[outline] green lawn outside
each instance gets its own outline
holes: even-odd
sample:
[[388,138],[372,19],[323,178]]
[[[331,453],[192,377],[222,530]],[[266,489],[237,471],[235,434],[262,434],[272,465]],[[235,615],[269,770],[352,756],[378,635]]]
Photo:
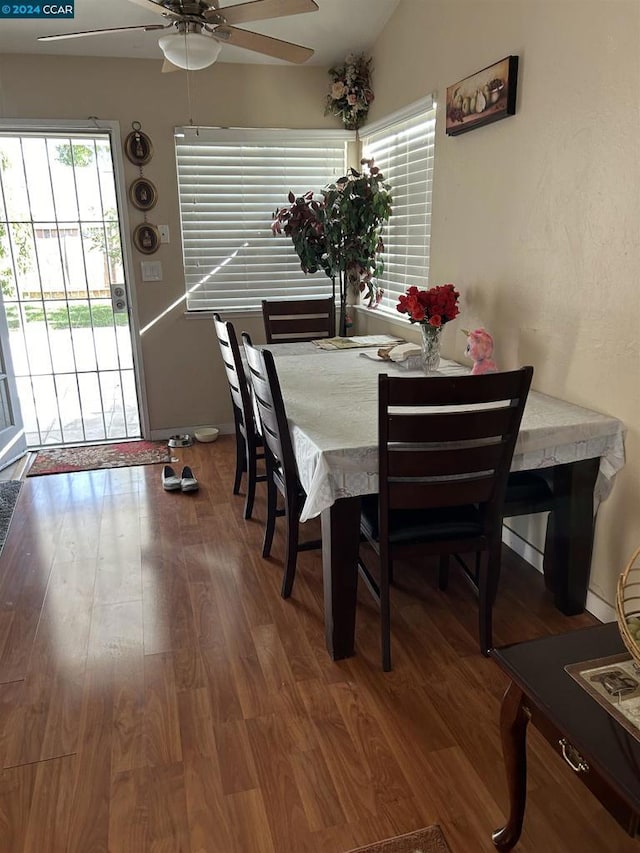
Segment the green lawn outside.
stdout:
[[[104,327],[108,327],[113,325],[126,326],[128,322],[128,317],[126,313],[114,313],[110,305],[99,305],[93,306],[72,304],[67,307],[56,308],[46,312],[46,318],[51,329],[58,329]],[[41,322],[45,320],[45,307],[26,305],[24,311],[27,322]],[[9,329],[19,329],[20,322],[17,305],[6,306],[6,312]]]

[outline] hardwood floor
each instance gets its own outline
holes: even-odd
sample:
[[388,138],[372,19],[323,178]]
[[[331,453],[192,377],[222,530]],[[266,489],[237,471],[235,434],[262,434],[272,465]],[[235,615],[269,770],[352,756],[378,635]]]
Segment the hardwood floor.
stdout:
[[[177,451],[179,463],[192,466],[202,488],[194,495],[163,492],[160,465],[30,478],[24,484],[0,563],[0,852],[5,853],[91,853],[104,850],[113,853],[335,853],[433,823],[440,823],[453,853],[492,851],[491,832],[504,821],[507,794],[500,748],[498,712],[506,681],[493,662],[480,656],[476,640],[476,608],[470,590],[454,571],[446,594],[437,589],[436,570],[420,574],[413,565],[397,566],[393,601],[393,672],[383,675],[379,663],[378,616],[365,589],[359,596],[356,657],[333,664],[324,649],[320,553],[301,553],[292,599],[280,599],[283,543],[279,529],[270,561],[259,557],[265,501],[259,487],[253,521],[242,520],[244,499],[232,496],[233,438],[222,436],[218,442]],[[638,849],[534,731],[530,732],[529,795],[521,853],[630,852]],[[503,579],[495,614],[495,639],[499,645],[595,623],[589,615],[567,618],[553,608],[539,575],[506,550]]]

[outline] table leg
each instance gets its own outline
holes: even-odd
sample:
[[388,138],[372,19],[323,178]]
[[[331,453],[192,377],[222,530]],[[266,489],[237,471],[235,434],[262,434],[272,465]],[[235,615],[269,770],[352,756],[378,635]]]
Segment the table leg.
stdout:
[[594,489],[599,467],[599,457],[557,466],[553,470],[554,508],[549,517],[545,544],[544,571],[546,586],[553,592],[556,607],[568,616],[584,612],[590,573],[594,533]]
[[321,513],[324,596],[324,614],[326,646],[333,660],[337,660],[352,656],[354,651],[356,600],[358,575],[357,567],[360,521],[360,497],[340,499]]
[[503,697],[500,720],[503,754],[509,791],[510,809],[507,824],[493,833],[492,840],[497,849],[501,851],[509,851],[516,845],[521,835],[526,801],[526,730],[530,717],[530,713],[524,703],[524,694],[512,681]]

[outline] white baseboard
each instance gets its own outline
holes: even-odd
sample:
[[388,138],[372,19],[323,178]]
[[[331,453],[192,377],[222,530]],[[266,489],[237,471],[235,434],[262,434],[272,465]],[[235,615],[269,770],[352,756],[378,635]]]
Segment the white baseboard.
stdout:
[[[174,435],[183,435],[187,434],[193,436],[194,432],[201,426],[211,426],[211,424],[185,427],[178,427],[155,430],[151,430],[150,436],[150,440],[158,441],[167,440]],[[221,434],[233,434],[235,431],[235,425],[232,423],[228,424],[217,425]]]
[[[508,527],[503,524],[503,542],[510,548],[538,571],[543,573],[543,555],[541,551]],[[590,590],[587,591],[586,610],[602,622],[606,623],[616,621],[616,615],[614,607],[602,599]]]

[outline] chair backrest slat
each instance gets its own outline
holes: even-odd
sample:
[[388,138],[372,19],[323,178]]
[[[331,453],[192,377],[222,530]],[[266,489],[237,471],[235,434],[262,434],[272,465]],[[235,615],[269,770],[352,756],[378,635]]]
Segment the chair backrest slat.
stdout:
[[306,341],[335,336],[335,303],[333,297],[318,299],[288,300],[262,300],[263,318],[267,343],[277,343]]
[[426,377],[401,377],[402,381],[392,385],[389,391],[389,406],[434,405],[449,406],[454,393],[458,405],[483,404],[512,398],[513,385],[512,371],[492,374],[455,376],[430,376],[429,399],[420,393],[420,387]]
[[255,431],[252,405],[247,378],[245,373],[235,330],[232,323],[223,321],[218,313],[213,315],[215,329],[226,374],[237,426],[246,438],[248,433],[250,438]]
[[[434,411],[430,401],[428,405],[429,409],[417,413],[397,414],[389,413],[389,440],[394,441],[460,441],[471,439],[490,438],[508,431],[513,419],[513,407],[510,401],[503,407],[480,410],[474,409],[446,413]],[[491,401],[491,405],[495,405],[497,401]]]
[[445,507],[476,503],[485,503],[491,500],[494,488],[494,471],[483,476],[453,482],[436,481],[428,483],[408,482],[389,482],[389,500],[392,510],[405,509],[425,509],[437,507]]
[[479,504],[488,523],[501,513],[509,470],[533,371],[530,366],[519,370],[482,376],[406,378],[379,376],[379,452],[381,533],[389,511]]
[[279,381],[272,353],[253,346],[248,335],[243,332],[242,337],[254,395],[262,426],[262,435],[266,450],[271,458],[270,462],[281,466],[283,477],[291,483],[297,482],[297,471],[293,447]]
[[502,438],[489,445],[485,444],[469,446],[443,447],[440,443],[425,445],[416,445],[415,449],[400,448],[396,453],[393,446],[389,446],[388,467],[389,478],[412,477],[417,469],[421,471],[423,476],[438,476],[455,475],[494,468],[500,462],[504,450]]

